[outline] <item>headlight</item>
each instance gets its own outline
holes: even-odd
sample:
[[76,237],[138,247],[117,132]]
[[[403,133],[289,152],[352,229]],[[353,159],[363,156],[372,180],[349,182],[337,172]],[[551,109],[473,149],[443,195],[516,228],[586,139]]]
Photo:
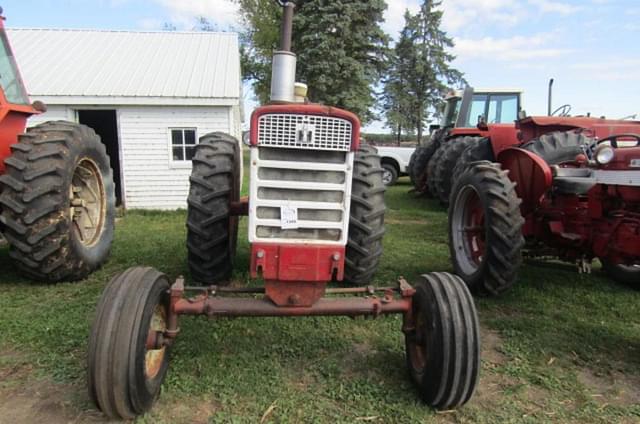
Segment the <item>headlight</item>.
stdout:
[[598,164],[604,165],[610,163],[613,159],[615,155],[614,149],[610,146],[605,145],[598,148],[595,154],[595,158]]

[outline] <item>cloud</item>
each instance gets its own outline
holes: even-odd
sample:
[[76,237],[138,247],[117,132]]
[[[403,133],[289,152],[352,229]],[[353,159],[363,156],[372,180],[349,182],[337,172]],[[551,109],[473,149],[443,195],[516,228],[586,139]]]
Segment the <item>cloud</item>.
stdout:
[[171,15],[170,21],[175,24],[181,29],[190,29],[193,25],[195,17],[203,16],[216,25],[223,28],[233,27],[239,25],[238,18],[238,6],[229,0],[182,0],[178,1],[174,0],[154,0],[168,10]]
[[607,59],[603,58],[597,62],[585,62],[572,64],[570,68],[575,71],[577,76],[590,80],[603,81],[640,81],[640,76],[636,71],[640,65],[640,59],[631,58],[627,59],[615,58],[614,57]]
[[574,13],[582,9],[581,7],[562,2],[547,0],[529,0],[530,4],[538,7],[541,12],[546,13],[555,13],[564,15]]
[[566,49],[548,46],[549,42],[553,40],[553,35],[548,33],[529,36],[515,36],[508,38],[496,38],[489,36],[477,39],[465,38],[456,38],[455,43],[454,52],[460,61],[482,59],[494,61],[513,62],[520,62],[521,67],[528,61],[538,59],[546,59],[561,56],[572,52],[570,49]]
[[412,13],[416,13],[419,9],[419,5],[418,0],[400,0],[396,1],[391,1],[387,2],[387,9],[385,13],[385,22],[383,25],[384,30],[393,37],[395,38],[404,26],[404,14],[407,9]]

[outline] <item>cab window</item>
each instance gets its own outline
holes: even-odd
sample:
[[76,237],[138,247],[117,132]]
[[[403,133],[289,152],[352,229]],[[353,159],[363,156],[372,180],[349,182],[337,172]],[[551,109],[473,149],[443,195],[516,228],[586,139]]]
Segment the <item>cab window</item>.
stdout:
[[489,103],[489,109],[487,119],[487,123],[509,123],[513,122],[517,119],[518,111],[518,102],[517,95],[513,94],[507,95],[491,95]]
[[5,32],[3,30],[0,34],[0,85],[8,102],[15,104],[29,104],[28,98],[21,80],[17,71],[16,63],[9,46],[7,37]]

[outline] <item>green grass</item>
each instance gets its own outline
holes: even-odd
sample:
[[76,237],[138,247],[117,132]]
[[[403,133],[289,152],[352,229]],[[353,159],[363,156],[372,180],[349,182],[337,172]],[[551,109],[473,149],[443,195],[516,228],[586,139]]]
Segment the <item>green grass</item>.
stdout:
[[[272,404],[271,422],[370,422],[451,422],[583,422],[594,423],[640,421],[640,293],[611,282],[597,270],[587,276],[578,274],[572,266],[560,263],[527,262],[516,287],[502,297],[478,300],[479,312],[487,335],[480,390],[470,404],[455,413],[439,414],[420,403],[406,374],[400,316],[373,320],[352,320],[345,318],[258,319],[211,320],[187,317],[181,320],[182,331],[173,352],[171,366],[158,404],[141,422],[256,422]],[[84,282],[46,285],[29,282],[15,273],[4,247],[0,251],[0,404],[14,388],[44,381],[64,391],[77,411],[92,409],[84,389],[86,344],[95,305],[108,279],[128,267],[143,264],[156,267],[172,277],[188,273],[186,265],[184,212],[165,213],[130,211],[119,221],[111,260]],[[445,211],[433,202],[407,194],[410,185],[403,180],[389,191],[385,253],[374,284],[391,284],[401,275],[411,281],[424,272],[449,269]],[[242,219],[235,279],[248,283],[248,246],[245,220]],[[28,372],[3,372],[13,368],[28,368]]]

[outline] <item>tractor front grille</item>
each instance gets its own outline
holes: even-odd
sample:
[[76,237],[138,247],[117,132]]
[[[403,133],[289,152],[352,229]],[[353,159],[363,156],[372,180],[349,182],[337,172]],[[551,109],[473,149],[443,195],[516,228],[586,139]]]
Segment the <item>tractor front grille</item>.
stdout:
[[[249,229],[249,242],[268,242],[294,244],[346,245],[353,161],[353,152],[338,150],[311,150],[307,148],[293,148],[282,146],[263,145],[259,143],[258,148],[251,148],[251,175]],[[268,136],[260,134],[259,140],[264,140]]]
[[335,117],[295,114],[274,114],[260,115],[258,122],[258,137],[257,142],[258,146],[287,147],[291,148],[321,150],[334,150],[347,152],[351,149],[352,129],[352,123],[345,119]]

